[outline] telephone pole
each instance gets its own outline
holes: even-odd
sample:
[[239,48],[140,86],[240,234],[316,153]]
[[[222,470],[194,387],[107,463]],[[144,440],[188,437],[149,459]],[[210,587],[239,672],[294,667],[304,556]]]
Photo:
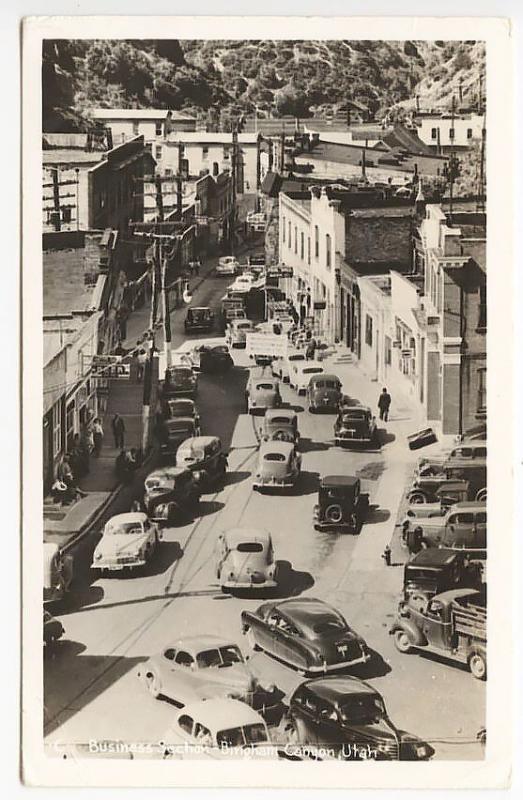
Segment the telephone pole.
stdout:
[[231,161],[232,183],[232,207],[229,219],[229,228],[230,250],[231,255],[235,255],[236,211],[237,185],[237,158],[238,136],[237,124],[234,122],[232,132],[232,154]]

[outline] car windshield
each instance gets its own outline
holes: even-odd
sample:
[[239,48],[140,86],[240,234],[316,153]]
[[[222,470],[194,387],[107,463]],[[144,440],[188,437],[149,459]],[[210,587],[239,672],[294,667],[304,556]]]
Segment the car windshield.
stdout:
[[385,714],[385,709],[382,700],[378,697],[370,695],[353,697],[348,701],[340,706],[341,721],[359,724],[378,722]]
[[313,626],[313,631],[317,634],[327,634],[338,630],[342,630],[346,628],[345,623],[340,619],[334,618],[329,619],[321,621]]
[[249,322],[241,322],[237,324],[237,329],[240,330],[246,330],[250,328],[251,327],[251,323]]
[[284,454],[277,452],[270,452],[272,453],[267,453],[264,455],[264,459],[268,461],[277,462],[285,462],[286,458]]
[[185,419],[180,417],[169,420],[166,427],[167,427],[168,434],[174,433],[194,430],[194,423],[192,419]]
[[292,424],[292,419],[288,417],[282,416],[276,416],[269,419],[271,420],[267,420],[272,424],[279,425],[287,425]]
[[250,553],[259,552],[263,552],[263,545],[259,542],[241,542],[235,547],[238,552]]
[[322,370],[322,368],[318,368],[311,367],[307,368],[303,368],[303,374],[321,374]]
[[179,449],[180,458],[187,462],[202,461],[204,458],[204,451],[200,449],[191,449],[193,450],[180,451]]
[[172,417],[183,416],[192,416],[194,413],[194,404],[190,401],[177,401],[169,404],[169,409]]
[[268,741],[265,726],[264,724],[258,723],[229,729],[218,732],[217,737],[217,742],[218,746],[229,747],[242,747],[247,745],[260,743]]
[[236,645],[228,645],[218,648],[214,648],[200,652],[196,657],[197,664],[199,668],[205,668],[229,666],[238,663],[243,663],[244,660],[240,650]]
[[265,383],[257,383],[256,385],[256,389],[261,390],[273,390],[275,385],[271,383],[267,383],[263,382]]
[[130,522],[126,523],[120,523],[108,526],[105,532],[110,535],[119,535],[124,534],[135,535],[143,533],[143,528],[141,522]]
[[368,414],[365,410],[355,409],[356,410],[344,411],[343,416],[343,420],[349,420],[353,419],[358,420],[365,420]]
[[228,354],[228,348],[225,346],[217,346],[213,348],[211,352],[215,354],[220,354],[220,355],[224,354]]
[[179,367],[181,368],[176,368],[172,370],[171,375],[171,379],[175,381],[179,380],[181,381],[189,379],[192,375],[192,370],[187,367]]
[[300,361],[304,361],[305,359],[305,354],[297,353],[299,354],[293,354],[288,356],[288,360],[291,362]]

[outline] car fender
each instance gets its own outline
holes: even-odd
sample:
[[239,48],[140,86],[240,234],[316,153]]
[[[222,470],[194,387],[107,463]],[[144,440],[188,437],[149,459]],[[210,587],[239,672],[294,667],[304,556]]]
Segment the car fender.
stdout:
[[391,627],[390,632],[392,635],[397,631],[402,630],[407,634],[413,646],[424,646],[428,644],[426,637],[415,623],[407,618],[400,618],[395,621]]
[[257,627],[261,624],[265,624],[263,620],[261,620],[259,616],[251,612],[243,611],[241,614],[242,633],[245,633],[249,628],[253,627]]
[[476,653],[482,656],[486,662],[487,658],[487,650],[486,646],[478,642],[472,641],[467,649],[467,658]]

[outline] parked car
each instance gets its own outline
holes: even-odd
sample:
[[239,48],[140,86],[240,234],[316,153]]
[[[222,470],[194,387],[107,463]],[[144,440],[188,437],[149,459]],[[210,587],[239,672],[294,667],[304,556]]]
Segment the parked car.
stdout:
[[313,509],[313,522],[315,530],[336,529],[347,530],[352,533],[359,533],[368,511],[369,505],[369,494],[361,492],[361,484],[359,478],[347,475],[330,475],[322,478],[318,492],[318,500]]
[[253,489],[261,491],[270,488],[290,488],[296,485],[301,471],[301,455],[297,452],[294,444],[289,442],[275,440],[261,443],[258,454],[258,458],[253,479]]
[[[406,495],[409,503],[439,502],[442,497],[452,492],[460,491],[465,495],[456,499],[486,501],[487,493],[487,469],[486,460],[481,458],[471,459],[462,459],[454,458],[441,460],[437,458],[433,459],[422,460],[418,465],[411,488]],[[461,484],[456,487],[452,484]]]
[[335,445],[340,446],[349,446],[353,444],[365,444],[373,446],[379,446],[379,437],[376,420],[370,408],[362,405],[345,406],[340,410],[334,426],[334,435]]
[[482,570],[480,564],[471,562],[469,558],[462,552],[443,548],[431,548],[419,552],[406,563],[404,569],[404,582],[403,586],[404,600],[417,599],[425,605],[430,598],[451,589],[462,588],[479,589],[482,584]]
[[283,408],[267,409],[263,421],[262,436],[265,441],[278,440],[292,442],[296,444],[299,440],[299,435],[297,417],[296,412],[291,409]]
[[201,494],[201,487],[194,475],[189,469],[172,466],[154,470],[148,475],[144,483],[144,507],[150,519],[159,524],[171,526],[181,519],[193,514],[199,502]]
[[245,272],[237,276],[234,281],[229,288],[232,292],[248,292],[256,281],[256,277],[253,273]]
[[43,602],[53,602],[62,600],[69,590],[73,580],[73,556],[70,554],[65,554],[57,543],[46,541],[43,546],[43,559],[44,563],[43,578]]
[[44,609],[43,614],[43,641],[46,646],[50,646],[64,635],[65,631],[60,621],[51,615],[48,611]]
[[245,297],[243,294],[238,297],[231,297],[227,295],[222,299],[221,306],[221,314],[222,330],[225,331],[229,322],[233,319],[247,319],[247,315],[245,307]]
[[320,362],[309,360],[297,361],[293,363],[290,371],[289,380],[291,388],[295,389],[298,394],[306,394],[310,379],[313,375],[318,375],[323,374],[324,370]]
[[487,513],[486,504],[481,502],[465,502],[452,505],[443,516],[414,519],[409,524],[404,534],[405,542],[410,552],[417,552],[421,549],[425,549],[433,547],[444,547],[454,550],[459,550],[467,553],[472,557],[485,559],[487,551]]
[[298,350],[288,349],[287,354],[274,360],[272,364],[273,374],[284,382],[289,382],[291,369],[297,362],[306,362],[305,350]]
[[189,704],[177,714],[162,738],[166,746],[166,756],[169,756],[169,746],[188,748],[188,757],[192,757],[190,750],[191,745],[198,748],[197,752],[199,756],[230,759],[232,754],[239,753],[244,749],[248,751],[250,758],[257,758],[259,753],[262,758],[277,758],[276,749],[271,746],[268,729],[263,717],[248,705],[236,699],[214,698]]
[[186,333],[201,332],[206,332],[211,331],[214,325],[214,314],[209,307],[189,307],[186,316],[184,323],[184,328]]
[[465,441],[457,445],[451,450],[446,459],[445,466],[452,466],[455,461],[461,462],[466,460],[487,459],[487,446],[486,441],[481,440],[479,441]]
[[246,334],[255,332],[255,326],[253,322],[247,319],[233,319],[228,323],[226,335],[226,342],[229,347],[246,347]]
[[260,649],[271,656],[306,674],[317,674],[350,667],[360,663],[366,663],[371,656],[363,638],[353,631],[338,610],[320,600],[309,597],[302,597],[276,602],[267,602],[260,606],[255,612],[243,611],[241,615],[242,629],[253,649]]
[[341,396],[341,381],[336,375],[324,373],[320,375],[313,375],[310,379],[307,388],[307,399],[310,413],[322,410],[337,412]]
[[254,414],[259,412],[264,413],[268,409],[277,409],[282,405],[282,400],[277,379],[270,377],[260,377],[249,382],[248,397],[248,414]]
[[[445,472],[438,475],[423,476],[415,479],[411,487],[406,494],[406,498],[409,504],[407,516],[437,516],[437,514],[431,514],[429,510],[433,508],[440,508],[442,512],[455,503],[474,500],[476,493],[468,481],[447,479]],[[424,506],[428,507],[427,511],[422,510]]]
[[196,436],[200,433],[199,427],[192,416],[183,417],[177,416],[172,418],[159,420],[158,424],[157,433],[158,439],[160,443],[160,455],[163,461],[170,460],[175,457],[179,445],[189,437]]
[[236,589],[271,589],[286,581],[289,576],[288,562],[275,562],[271,534],[267,531],[259,529],[237,527],[230,529],[219,535],[216,548],[216,574],[222,589],[228,591]]
[[197,376],[191,367],[185,366],[176,366],[166,370],[164,379],[160,384],[160,394],[163,403],[174,397],[185,396],[195,398],[197,393]]
[[431,598],[424,607],[411,600],[400,602],[397,616],[390,630],[396,647],[402,653],[409,653],[416,650],[436,653],[447,658],[467,665],[473,676],[483,681],[487,674],[486,586],[480,592],[465,588],[446,591]]
[[228,348],[224,345],[217,345],[207,349],[200,354],[200,369],[203,373],[222,374],[227,372],[234,366],[234,362],[231,356]]
[[[291,696],[288,711],[282,721],[280,728],[284,737],[297,746],[296,751],[299,758],[306,757],[317,759],[366,760],[382,761],[387,760],[429,760],[435,751],[428,743],[415,736],[398,729],[389,718],[382,695],[368,683],[351,676],[330,676],[301,683]],[[291,755],[295,751],[287,748]]]
[[163,406],[163,412],[165,419],[188,418],[192,418],[199,432],[201,422],[199,412],[193,399],[182,397],[180,398],[172,398],[166,401]]
[[192,470],[204,489],[224,480],[227,468],[227,455],[224,451],[221,440],[214,436],[201,436],[188,439],[179,446],[176,457],[176,466]]
[[282,710],[277,691],[273,685],[263,687],[250,669],[239,647],[223,637],[210,634],[199,634],[178,639],[167,645],[158,653],[139,666],[137,677],[142,680],[153,697],[157,698],[164,697],[180,707],[200,701],[216,698],[234,698],[242,701],[262,713],[265,719],[279,721]]
[[102,572],[107,571],[111,572],[138,568],[146,565],[153,555],[158,545],[160,535],[157,525],[151,522],[145,513],[139,512],[129,512],[116,515],[106,523],[102,536],[96,547],[93,555],[92,568]]
[[219,258],[218,264],[215,270],[216,274],[221,276],[228,275],[235,275],[239,265],[237,258],[233,256],[225,256]]

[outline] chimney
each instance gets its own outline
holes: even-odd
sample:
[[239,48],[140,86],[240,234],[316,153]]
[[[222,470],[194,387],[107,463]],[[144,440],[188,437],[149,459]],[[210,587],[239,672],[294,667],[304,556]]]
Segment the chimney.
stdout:
[[415,208],[417,216],[421,218],[425,217],[425,212],[426,204],[422,188],[422,181],[420,175],[418,182],[418,190],[417,195],[415,201]]

